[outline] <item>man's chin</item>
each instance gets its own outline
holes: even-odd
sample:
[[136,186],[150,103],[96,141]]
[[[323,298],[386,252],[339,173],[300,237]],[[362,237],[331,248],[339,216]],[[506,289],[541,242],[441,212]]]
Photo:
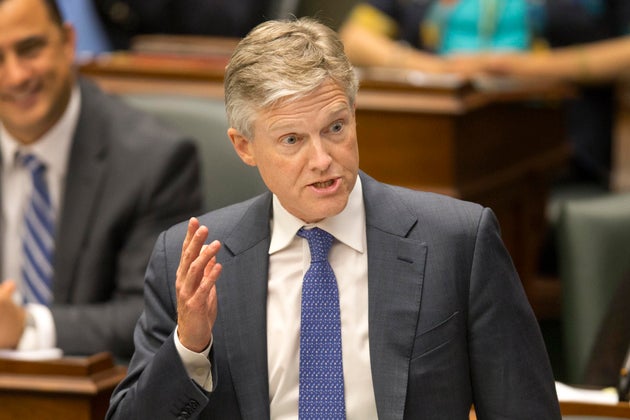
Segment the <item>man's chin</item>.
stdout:
[[300,218],[308,223],[316,223],[324,219],[335,216],[342,212],[345,207],[347,203],[347,199],[343,204],[336,203],[335,205],[331,205],[320,207],[314,205],[310,208],[306,209],[305,216]]
[[45,130],[40,127],[43,127],[42,118],[37,115],[30,115],[29,114],[20,116],[23,118],[15,119],[9,121],[8,119],[4,121],[5,129],[18,140],[31,142],[31,137],[40,135]]

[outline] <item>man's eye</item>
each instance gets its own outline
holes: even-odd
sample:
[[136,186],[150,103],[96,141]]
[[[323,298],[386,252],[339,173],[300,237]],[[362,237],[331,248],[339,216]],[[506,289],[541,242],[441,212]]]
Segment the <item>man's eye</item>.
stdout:
[[343,130],[344,125],[341,121],[337,121],[330,126],[330,131],[334,133],[337,133]]
[[282,142],[285,144],[289,144],[289,145],[297,143],[298,140],[296,136],[292,135],[282,138]]
[[34,40],[29,40],[23,43],[17,47],[17,54],[22,57],[30,57],[34,56],[40,52],[44,48],[45,44],[44,40],[36,39],[32,39]]

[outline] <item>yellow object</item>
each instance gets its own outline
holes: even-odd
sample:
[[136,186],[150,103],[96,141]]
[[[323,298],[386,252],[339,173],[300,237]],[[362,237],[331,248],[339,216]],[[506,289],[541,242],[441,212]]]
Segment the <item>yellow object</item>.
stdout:
[[373,7],[367,4],[360,3],[353,8],[348,18],[349,21],[373,32],[384,35],[390,38],[394,38],[397,37],[398,31],[398,26],[395,20]]

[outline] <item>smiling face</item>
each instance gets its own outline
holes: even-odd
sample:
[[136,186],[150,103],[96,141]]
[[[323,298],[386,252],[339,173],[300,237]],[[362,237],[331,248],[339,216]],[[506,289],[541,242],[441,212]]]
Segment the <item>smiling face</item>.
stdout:
[[74,30],[69,26],[61,26],[54,21],[42,0],[0,0],[0,70],[0,120],[8,131],[19,141],[26,144],[34,142],[57,122],[63,113],[68,103],[74,78],[72,67],[74,59]]
[[267,187],[276,195],[283,206],[292,214],[307,223],[313,223],[342,212],[357,178],[359,160],[354,109],[350,104],[343,89],[331,81],[327,81],[310,94],[292,101],[283,101],[271,108],[258,113],[255,121],[253,139],[247,139],[232,127],[228,133],[238,154],[245,163],[257,167]]

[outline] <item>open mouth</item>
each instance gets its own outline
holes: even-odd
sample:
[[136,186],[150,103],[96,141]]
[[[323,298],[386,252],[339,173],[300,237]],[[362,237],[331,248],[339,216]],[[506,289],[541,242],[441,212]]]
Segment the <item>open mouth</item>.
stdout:
[[325,181],[321,182],[318,182],[311,184],[313,187],[320,189],[327,188],[333,185],[335,181],[336,180],[332,179],[330,180]]

